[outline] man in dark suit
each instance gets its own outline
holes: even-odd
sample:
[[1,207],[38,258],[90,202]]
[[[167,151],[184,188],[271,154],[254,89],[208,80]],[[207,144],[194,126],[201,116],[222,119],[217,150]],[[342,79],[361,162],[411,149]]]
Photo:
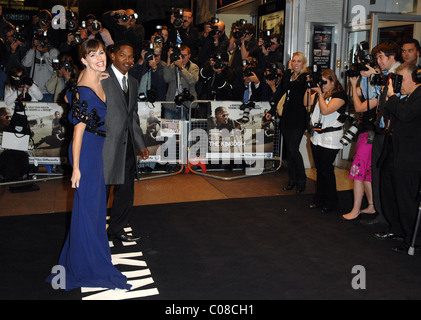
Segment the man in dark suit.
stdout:
[[106,136],[103,151],[105,182],[107,186],[107,196],[113,185],[113,203],[110,213],[108,232],[109,237],[125,241],[137,241],[139,237],[126,234],[124,228],[128,225],[134,199],[134,178],[137,173],[136,166],[136,152],[140,150],[142,159],[148,158],[149,153],[144,142],[138,114],[137,96],[139,83],[128,72],[133,63],[133,47],[127,42],[115,43],[111,54],[112,64],[107,70],[110,76],[101,82],[107,97]]
[[[388,239],[395,239],[399,236],[404,240],[403,245],[393,248],[397,252],[408,252],[418,209],[417,196],[421,180],[421,82],[412,76],[417,70],[417,65],[405,63],[397,68],[396,72],[403,77],[401,93],[403,98],[399,99],[393,90],[392,81],[390,81],[387,92],[388,100],[384,106],[385,110],[384,116],[391,115],[391,128],[385,138],[385,143],[383,153],[381,157],[381,188],[380,186],[383,213],[389,225],[389,230],[385,233],[377,233],[373,235],[377,238]],[[384,236],[379,238],[379,234]]]

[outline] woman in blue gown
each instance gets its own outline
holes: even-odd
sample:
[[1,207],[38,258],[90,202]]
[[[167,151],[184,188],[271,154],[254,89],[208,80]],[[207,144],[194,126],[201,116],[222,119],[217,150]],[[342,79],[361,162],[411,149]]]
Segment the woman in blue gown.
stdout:
[[[129,290],[131,286],[127,283],[127,278],[119,271],[112,264],[109,244],[106,231],[106,192],[103,169],[102,151],[105,138],[105,128],[104,123],[106,112],[106,96],[102,88],[101,81],[102,73],[106,68],[106,53],[105,48],[98,40],[88,40],[82,44],[80,52],[81,61],[86,66],[79,79],[77,87],[67,92],[66,96],[72,109],[68,117],[75,127],[72,142],[69,148],[69,158],[73,167],[71,180],[72,186],[75,190],[70,229],[59,259],[59,265],[64,267],[66,276],[65,291],[80,287],[99,287],[113,289],[117,288]],[[54,274],[47,279],[51,282]]]

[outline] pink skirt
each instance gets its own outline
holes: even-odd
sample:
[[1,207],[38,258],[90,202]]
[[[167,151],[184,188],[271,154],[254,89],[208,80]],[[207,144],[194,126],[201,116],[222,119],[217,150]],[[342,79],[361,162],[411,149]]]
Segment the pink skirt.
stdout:
[[356,145],[355,153],[352,165],[350,171],[349,175],[349,179],[364,181],[372,181],[371,169],[372,161],[372,144],[368,144],[367,141],[368,131],[363,133],[359,134]]

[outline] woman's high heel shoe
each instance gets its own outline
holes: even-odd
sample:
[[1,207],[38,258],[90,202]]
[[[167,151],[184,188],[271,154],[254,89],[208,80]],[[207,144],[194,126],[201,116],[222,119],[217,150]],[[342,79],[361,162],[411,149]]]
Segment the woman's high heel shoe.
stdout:
[[305,185],[301,185],[297,184],[296,193],[299,194],[303,192],[304,192],[305,188]]
[[292,190],[295,186],[295,184],[288,182],[288,183],[283,189],[284,191],[288,191]]

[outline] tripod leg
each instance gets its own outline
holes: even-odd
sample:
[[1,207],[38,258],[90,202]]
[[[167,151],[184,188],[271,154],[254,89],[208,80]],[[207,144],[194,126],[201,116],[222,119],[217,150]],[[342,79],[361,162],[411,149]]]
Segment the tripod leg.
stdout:
[[408,253],[410,255],[414,255],[415,247],[416,236],[417,236],[419,224],[420,224],[421,216],[421,179],[419,182],[417,197],[417,202],[418,200],[420,204],[419,206],[419,210],[417,216],[415,227],[410,247],[409,246]]

